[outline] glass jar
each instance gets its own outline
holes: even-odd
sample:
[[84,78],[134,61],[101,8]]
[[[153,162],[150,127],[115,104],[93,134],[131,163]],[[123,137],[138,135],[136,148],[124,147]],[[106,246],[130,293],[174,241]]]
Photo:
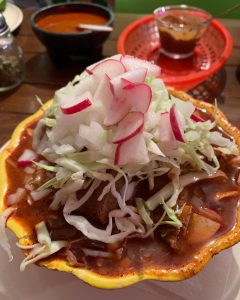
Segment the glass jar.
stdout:
[[6,23],[4,16],[0,12],[0,92],[7,91],[13,89],[23,82],[24,76],[24,64],[22,49],[18,46],[14,37],[10,31]]

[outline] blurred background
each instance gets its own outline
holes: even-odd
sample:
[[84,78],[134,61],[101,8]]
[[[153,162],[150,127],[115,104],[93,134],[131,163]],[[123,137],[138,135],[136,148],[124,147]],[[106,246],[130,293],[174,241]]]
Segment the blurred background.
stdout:
[[[226,9],[240,2],[237,0],[218,1],[192,0],[164,0],[160,1],[156,0],[130,0],[132,1],[126,0],[116,0],[115,2],[116,6],[116,10],[119,12],[140,13],[151,13],[157,7],[161,5],[165,5],[184,4],[195,6],[202,8],[210,12],[211,14],[216,15]],[[235,10],[235,11],[225,16],[227,18],[240,18],[240,10]]]
[[[239,0],[217,1],[189,0],[170,0],[172,1],[166,0],[134,0],[128,1],[130,0],[96,0],[94,1],[83,1],[86,2],[94,2],[106,5],[106,3],[110,3],[111,6],[114,6],[117,12],[130,13],[151,13],[157,7],[161,5],[186,4],[196,6],[205,9],[214,15],[216,15],[221,12],[227,8],[232,6],[235,4],[239,3]],[[70,0],[12,0],[8,2],[14,3],[21,7],[41,6],[46,4],[68,2],[75,2]],[[225,18],[240,18],[240,10],[236,10],[225,16]]]

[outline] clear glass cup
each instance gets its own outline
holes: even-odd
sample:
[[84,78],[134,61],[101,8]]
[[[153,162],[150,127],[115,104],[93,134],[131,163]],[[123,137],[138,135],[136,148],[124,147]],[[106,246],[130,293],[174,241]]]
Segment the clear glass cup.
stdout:
[[160,51],[165,55],[171,58],[176,59],[184,59],[193,55],[195,47],[210,23],[209,21],[211,17],[209,13],[199,8],[186,5],[173,5],[171,6],[166,6],[160,7],[154,10],[155,19],[159,30],[160,40],[161,46]]

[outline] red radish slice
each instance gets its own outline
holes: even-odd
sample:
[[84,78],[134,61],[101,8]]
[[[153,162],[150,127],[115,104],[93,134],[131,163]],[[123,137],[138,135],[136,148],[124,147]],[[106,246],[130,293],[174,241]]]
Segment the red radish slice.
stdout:
[[[96,89],[98,84],[98,81],[96,77],[94,76],[87,76],[81,80],[80,81],[80,82],[74,85],[74,90],[75,94],[73,95],[77,96],[82,95],[84,92],[89,91],[93,94]],[[61,89],[59,92],[61,93]]]
[[115,158],[114,162],[116,165],[135,164],[144,164],[149,162],[149,158],[147,149],[143,134],[142,132],[141,132],[136,135],[130,139],[122,143],[118,144],[115,154]]
[[179,119],[178,110],[177,112],[176,106],[177,105],[173,104],[170,110],[169,117],[170,117],[170,121],[173,133],[176,139],[177,140],[181,142],[185,142],[184,137],[184,133],[182,128],[181,123]]
[[118,127],[115,135],[112,142],[116,144],[117,143],[121,143],[128,140],[133,137],[141,131],[143,127],[144,123],[144,114],[140,112],[129,112],[124,119],[122,119],[118,125]]
[[161,114],[160,125],[160,136],[159,138],[161,142],[171,149],[176,149],[177,147],[177,142],[172,130],[172,126],[171,128],[169,113],[167,112]]
[[143,83],[145,79],[147,70],[144,68],[139,68],[139,69],[127,72],[119,76],[114,78],[110,81],[111,89],[114,95],[115,95],[118,97],[122,97],[122,93],[124,93],[125,92],[121,89],[126,85],[126,81],[130,81],[132,83]]
[[127,71],[134,70],[138,68],[146,68],[147,70],[147,76],[151,76],[158,77],[161,75],[161,71],[160,67],[148,61],[142,60],[141,59],[126,55],[122,57],[121,61],[125,67]]
[[114,59],[120,61],[122,57],[122,54],[117,54],[112,56],[109,58]]
[[[107,60],[112,59],[119,61],[121,60],[122,56],[121,54],[118,54],[114,55],[110,57],[106,58],[100,61],[103,62]],[[91,65],[86,68],[86,72],[89,74],[92,74],[92,70],[95,66],[99,64],[100,63],[99,61]]]
[[197,115],[196,114],[192,114],[190,118],[194,121],[197,122],[204,122],[204,119],[203,119]]
[[115,77],[124,73],[125,71],[125,69],[123,65],[120,61],[111,58],[101,61],[95,65],[91,68],[91,66],[85,70],[90,74],[93,74],[99,77],[101,77],[105,75],[106,74],[111,78]]
[[210,238],[218,231],[220,227],[220,223],[214,221],[208,218],[195,213],[193,213],[191,217],[190,223],[188,227],[188,233],[186,238],[188,243],[201,243],[209,241]]
[[20,167],[24,168],[25,167],[31,165],[33,160],[37,157],[37,154],[33,151],[29,149],[25,149],[23,153],[19,158],[17,162],[17,166]]
[[93,98],[94,98],[94,101],[101,101],[106,109],[110,109],[110,107],[113,101],[113,96],[110,87],[110,78],[105,74],[101,81],[100,82],[97,88]]
[[121,78],[122,86],[123,89],[127,86],[133,83],[127,79],[123,78]]
[[104,125],[106,126],[110,126],[114,125],[123,119],[131,109],[131,105],[129,103],[125,98],[121,99],[117,99],[115,97],[110,108],[107,112],[104,121]]
[[133,106],[134,110],[144,113],[147,112],[148,108],[149,108],[152,98],[152,92],[150,86],[146,85],[148,84],[140,83],[141,84],[136,83],[132,83],[123,88],[126,92],[125,96],[131,104]]
[[69,115],[77,113],[83,110],[92,105],[92,96],[90,92],[86,92],[79,96],[74,98],[70,103],[65,103],[68,105],[64,106],[61,106],[61,109],[63,113]]
[[147,71],[147,69],[145,68],[137,68],[139,69],[129,71],[123,74],[122,77],[123,78],[130,81],[130,82],[135,83],[143,83],[146,77]]
[[32,163],[32,161],[31,161],[25,160],[27,161],[19,161],[17,162],[17,166],[21,168],[24,168],[31,165]]

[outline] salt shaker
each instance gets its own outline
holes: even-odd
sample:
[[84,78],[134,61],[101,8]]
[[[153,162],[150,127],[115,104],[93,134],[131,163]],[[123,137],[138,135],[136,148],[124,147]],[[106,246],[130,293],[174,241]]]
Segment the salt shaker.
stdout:
[[20,47],[18,46],[14,37],[11,33],[3,15],[0,12],[0,92],[7,91],[13,89],[19,85],[23,81],[24,77],[24,63],[22,51]]

